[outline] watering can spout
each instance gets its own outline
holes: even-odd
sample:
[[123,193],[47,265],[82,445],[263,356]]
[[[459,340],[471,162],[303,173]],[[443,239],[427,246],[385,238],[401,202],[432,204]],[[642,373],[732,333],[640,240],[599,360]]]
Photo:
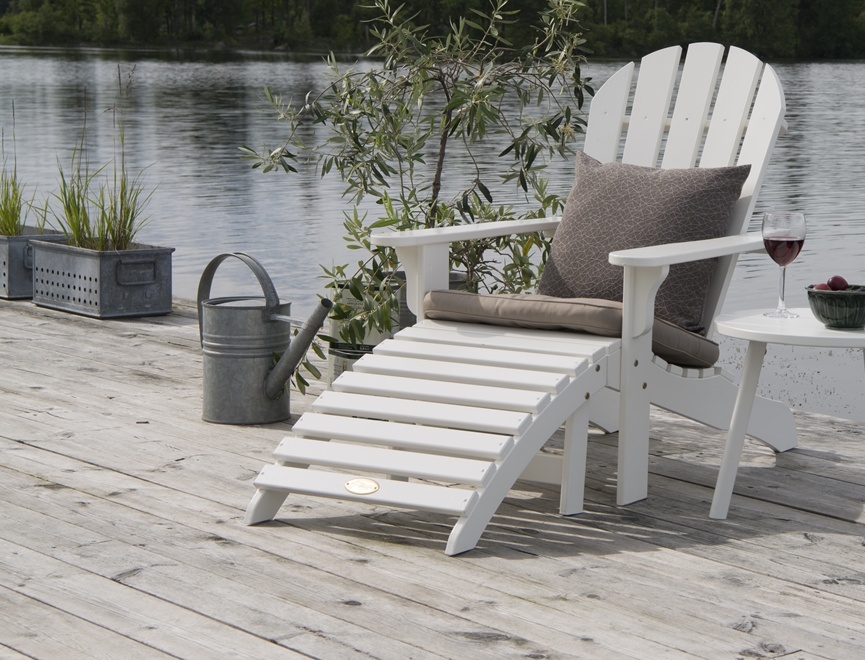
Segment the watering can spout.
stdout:
[[322,326],[333,304],[330,299],[321,299],[319,304],[301,327],[296,335],[290,343],[288,348],[267,376],[265,387],[265,394],[270,399],[276,399],[298,365],[304,358],[317,333]]

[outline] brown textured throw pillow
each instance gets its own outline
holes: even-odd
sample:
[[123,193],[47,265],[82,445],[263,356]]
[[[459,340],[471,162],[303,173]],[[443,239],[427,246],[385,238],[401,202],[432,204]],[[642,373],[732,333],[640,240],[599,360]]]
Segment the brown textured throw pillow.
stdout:
[[[608,263],[608,254],[613,251],[654,245],[719,237],[725,234],[732,210],[750,170],[750,165],[715,168],[662,169],[615,163],[603,164],[579,151],[577,161],[575,182],[567,201],[539,287],[539,293],[563,298],[592,298],[623,301],[623,268]],[[656,316],[693,332],[706,333],[701,322],[703,303],[716,260],[704,260],[672,266],[656,297]]]

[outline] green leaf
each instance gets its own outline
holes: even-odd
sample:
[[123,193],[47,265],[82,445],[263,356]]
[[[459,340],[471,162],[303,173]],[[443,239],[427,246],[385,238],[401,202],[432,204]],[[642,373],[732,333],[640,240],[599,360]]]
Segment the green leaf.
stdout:
[[303,362],[303,367],[315,378],[320,380],[322,378],[322,374],[318,367],[314,364],[308,360]]
[[492,204],[493,200],[492,196],[486,185],[481,182],[480,179],[476,179],[476,183],[478,188],[488,202]]
[[371,229],[376,229],[395,225],[401,222],[401,218],[390,218],[384,217],[370,224],[369,227]]
[[349,291],[353,297],[357,300],[362,301],[364,297],[362,290],[361,290],[359,281],[355,279],[350,279],[348,282],[348,287]]

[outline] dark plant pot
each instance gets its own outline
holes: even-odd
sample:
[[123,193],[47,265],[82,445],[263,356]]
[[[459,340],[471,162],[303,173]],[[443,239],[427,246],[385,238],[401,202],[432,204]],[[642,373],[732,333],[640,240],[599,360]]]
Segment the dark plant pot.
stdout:
[[860,329],[865,327],[865,286],[859,285],[851,285],[845,290],[834,291],[816,290],[811,286],[807,287],[807,294],[810,307],[814,316],[828,328],[845,329]]
[[[330,342],[328,349],[328,371],[326,383],[329,387],[338,376],[345,371],[350,371],[355,362],[366,354],[371,353],[377,345],[394,334],[401,329],[413,326],[416,322],[416,316],[407,308],[405,288],[401,288],[398,294],[399,310],[398,319],[394,323],[391,333],[384,334],[376,332],[366,337],[366,343],[361,345],[339,342]],[[449,289],[454,290],[465,289],[466,276],[463,272],[450,271],[449,276]],[[337,301],[351,306],[361,306],[360,302],[353,298],[347,289],[347,284],[340,292]],[[328,334],[332,337],[338,338],[343,322],[330,319],[328,323]],[[395,275],[404,280],[405,276],[404,272],[398,271]]]
[[174,248],[139,245],[124,251],[99,251],[33,240],[33,302],[39,306],[66,311],[98,318],[135,317],[168,314],[172,308],[172,278],[171,261]]
[[[372,331],[365,338],[365,344],[353,344],[340,341],[329,343],[327,354],[328,358],[327,363],[328,370],[326,383],[329,387],[337,377],[345,371],[350,371],[354,363],[363,356],[370,353],[383,340],[393,336],[393,334],[402,328],[412,326],[416,321],[416,317],[408,308],[405,301],[405,289],[401,288],[398,294],[399,307],[398,318],[393,321],[392,331],[388,333]],[[360,309],[362,303],[354,298],[348,290],[347,283],[339,292],[336,301],[355,309]],[[337,339],[345,322],[332,319],[328,319],[327,324],[327,334]]]
[[28,299],[33,297],[33,278],[32,274],[33,256],[33,248],[30,243],[31,239],[36,239],[65,244],[67,239],[63,233],[52,230],[45,230],[41,233],[34,227],[24,226],[22,236],[6,236],[0,235],[0,298],[9,299]]

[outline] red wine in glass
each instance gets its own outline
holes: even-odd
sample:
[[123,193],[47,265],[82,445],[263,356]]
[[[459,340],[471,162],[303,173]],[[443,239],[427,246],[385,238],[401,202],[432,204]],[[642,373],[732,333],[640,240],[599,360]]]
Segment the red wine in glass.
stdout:
[[785,283],[786,267],[797,258],[803,247],[806,231],[805,218],[804,214],[796,212],[770,212],[763,215],[762,234],[766,250],[769,255],[780,267],[780,273],[779,300],[777,309],[763,315],[776,318],[790,318],[799,316],[786,308],[785,299]]
[[764,239],[764,244],[771,259],[780,266],[784,267],[790,264],[799,254],[804,243],[804,238],[798,239],[794,237],[775,237]]

